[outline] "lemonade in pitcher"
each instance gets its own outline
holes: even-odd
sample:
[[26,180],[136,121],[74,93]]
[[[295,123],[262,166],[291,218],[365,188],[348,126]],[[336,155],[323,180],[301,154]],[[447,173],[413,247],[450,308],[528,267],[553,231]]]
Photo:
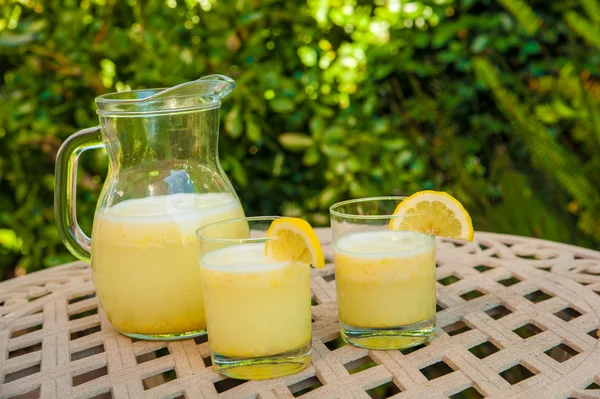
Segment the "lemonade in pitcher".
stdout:
[[[129,335],[144,334],[155,335],[181,333],[206,329],[197,246],[194,233],[198,226],[231,218],[244,217],[243,212],[237,200],[229,194],[176,194],[165,196],[158,196],[125,201],[98,212],[93,231],[92,264],[95,287],[104,311],[112,325],[118,330]],[[244,237],[247,233],[240,224],[237,230],[228,229],[225,225],[221,233],[225,235]]]

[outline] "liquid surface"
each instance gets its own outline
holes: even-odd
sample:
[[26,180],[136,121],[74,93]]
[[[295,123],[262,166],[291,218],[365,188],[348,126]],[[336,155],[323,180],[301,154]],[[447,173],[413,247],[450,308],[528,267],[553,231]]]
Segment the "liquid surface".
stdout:
[[[231,218],[243,217],[244,213],[236,199],[228,194],[175,194],[124,201],[110,208],[98,211],[94,223],[92,246],[92,265],[94,281],[101,305],[112,325],[119,331],[134,334],[173,334],[205,329],[206,325],[202,295],[201,276],[198,264],[198,246],[194,232],[203,225]],[[233,236],[245,237],[249,232],[238,226],[238,231],[228,231],[225,224],[222,233]]]
[[218,355],[237,358],[248,358],[277,355],[299,348],[311,341],[310,266],[293,262],[279,262],[264,256],[264,243],[234,245],[205,254],[201,260],[201,268],[209,333],[209,344],[212,351]]
[[395,327],[416,323],[431,318],[435,313],[436,303],[435,280],[435,240],[430,236],[412,232],[385,230],[353,233],[340,237],[334,245],[334,259],[338,300],[339,319],[345,324],[356,327],[375,328]]

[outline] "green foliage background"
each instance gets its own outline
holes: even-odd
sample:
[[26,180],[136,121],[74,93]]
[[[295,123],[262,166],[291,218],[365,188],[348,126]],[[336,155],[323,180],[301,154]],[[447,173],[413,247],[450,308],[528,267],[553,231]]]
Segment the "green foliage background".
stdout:
[[[239,85],[222,109],[221,159],[249,215],[281,213],[306,217],[317,226],[328,224],[327,207],[335,201],[360,196],[409,193],[422,189],[443,189],[458,197],[472,213],[476,229],[538,237],[598,248],[600,241],[600,7],[597,0],[443,0],[421,1],[379,0],[309,0],[305,2],[278,0],[94,0],[72,1],[0,0],[0,276],[19,274],[72,260],[59,240],[53,218],[54,160],[61,141],[76,130],[98,124],[93,97],[111,91],[174,85],[216,72],[233,77]],[[78,193],[79,220],[89,233],[95,205],[108,162],[101,150],[84,154]]]

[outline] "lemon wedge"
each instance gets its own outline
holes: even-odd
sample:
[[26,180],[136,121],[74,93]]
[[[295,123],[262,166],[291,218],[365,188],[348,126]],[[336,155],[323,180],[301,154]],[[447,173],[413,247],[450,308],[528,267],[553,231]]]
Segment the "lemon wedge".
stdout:
[[471,218],[469,214],[460,202],[450,195],[444,192],[427,190],[418,192],[405,199],[399,204],[395,210],[394,215],[407,215],[397,218],[393,218],[390,222],[390,229],[395,230],[408,230],[445,237],[472,241],[474,236],[474,231]]
[[284,217],[274,221],[267,232],[266,237],[274,239],[266,241],[265,250],[265,255],[276,259],[285,260],[292,260],[311,265],[316,268],[323,268],[325,265],[323,253],[319,240],[314,230],[309,223],[302,219],[298,218]]

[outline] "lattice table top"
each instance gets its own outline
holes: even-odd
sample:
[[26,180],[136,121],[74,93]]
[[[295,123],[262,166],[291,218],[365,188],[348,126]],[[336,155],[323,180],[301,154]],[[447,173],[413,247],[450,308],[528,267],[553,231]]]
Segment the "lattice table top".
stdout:
[[329,265],[323,270],[313,270],[313,363],[299,374],[273,380],[244,382],[225,378],[212,371],[206,337],[179,341],[162,342],[136,341],[115,332],[100,309],[95,295],[89,266],[77,262],[0,283],[0,398],[138,398],[295,398],[406,398],[476,398],[481,397],[600,398],[600,252],[541,240],[478,232],[473,243],[464,244],[445,240],[438,240],[438,307],[436,337],[426,345],[401,351],[371,351],[344,345],[339,338],[330,230],[318,230]]

